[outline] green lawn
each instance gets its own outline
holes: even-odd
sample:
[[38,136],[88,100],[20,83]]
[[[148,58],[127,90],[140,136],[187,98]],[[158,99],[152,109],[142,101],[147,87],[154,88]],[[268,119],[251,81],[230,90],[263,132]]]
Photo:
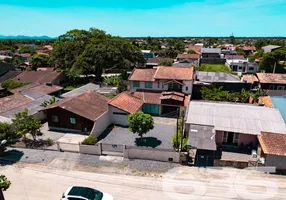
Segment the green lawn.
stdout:
[[201,71],[216,72],[224,72],[231,73],[231,70],[226,66],[222,64],[200,64],[202,65],[198,67],[197,70],[197,71]]

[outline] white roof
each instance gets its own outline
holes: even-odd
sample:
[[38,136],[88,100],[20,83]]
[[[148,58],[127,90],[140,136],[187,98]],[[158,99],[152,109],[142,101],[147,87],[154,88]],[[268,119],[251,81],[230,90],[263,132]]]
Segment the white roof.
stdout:
[[277,109],[248,104],[224,103],[211,102],[201,101],[191,101],[189,105],[186,123],[193,124],[205,125],[214,126],[215,130],[226,131],[249,134],[259,135],[261,131],[268,132],[278,133],[282,133],[286,134],[286,126],[284,121],[280,113]]
[[151,50],[141,50],[142,53],[151,53]]

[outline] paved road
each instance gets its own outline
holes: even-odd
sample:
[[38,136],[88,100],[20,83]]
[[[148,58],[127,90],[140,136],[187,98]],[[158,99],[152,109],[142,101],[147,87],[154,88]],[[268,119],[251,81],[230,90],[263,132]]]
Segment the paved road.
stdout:
[[[1,173],[6,175],[11,180],[12,184],[8,191],[5,191],[4,194],[7,200],[48,200],[59,199],[63,191],[71,185],[77,185],[93,187],[105,192],[112,194],[116,200],[141,200],[162,199],[167,200],[178,199],[182,200],[187,199],[217,199],[215,200],[226,199],[286,199],[286,177],[270,175],[242,170],[228,169],[218,170],[212,169],[208,170],[188,167],[180,167],[176,170],[171,171],[167,173],[161,178],[132,176],[113,174],[106,175],[72,170],[63,170],[55,167],[39,166],[32,164],[21,164],[0,167]],[[267,188],[261,185],[265,183]],[[251,183],[250,180],[256,180]]]

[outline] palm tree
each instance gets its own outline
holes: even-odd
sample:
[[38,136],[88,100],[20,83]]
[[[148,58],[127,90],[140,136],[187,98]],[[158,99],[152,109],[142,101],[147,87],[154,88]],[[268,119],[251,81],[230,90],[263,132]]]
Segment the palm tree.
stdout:
[[51,99],[47,101],[46,99],[40,106],[45,107],[49,106],[50,105],[55,104],[58,100],[54,97],[56,96],[52,96],[52,98]]

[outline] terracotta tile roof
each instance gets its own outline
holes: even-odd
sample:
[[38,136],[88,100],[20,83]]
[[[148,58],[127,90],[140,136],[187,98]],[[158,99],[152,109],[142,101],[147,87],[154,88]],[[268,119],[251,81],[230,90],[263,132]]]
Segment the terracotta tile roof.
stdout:
[[183,93],[175,92],[162,92],[162,95],[160,99],[163,100],[170,99],[178,101],[184,101],[185,97],[184,99],[185,95]]
[[81,95],[69,98],[64,99],[54,104],[43,109],[44,110],[53,109],[51,108],[59,107],[68,111],[74,113],[83,117],[91,120],[94,121],[100,116],[108,110],[108,98],[106,98],[106,97],[91,91],[87,91]]
[[229,60],[234,59],[241,60],[245,60],[245,57],[242,55],[225,55],[225,59]]
[[269,107],[273,107],[273,106],[270,96],[261,96],[263,97],[259,97],[259,103],[263,103],[265,105],[263,106]]
[[256,51],[256,48],[253,46],[244,46],[242,49],[246,51]]
[[17,76],[12,79],[22,82],[29,83],[42,83],[53,82],[57,77],[61,75],[61,72],[48,70],[46,71],[25,71],[20,74]]
[[122,93],[118,95],[114,98],[109,101],[108,104],[124,111],[130,113],[134,113],[140,110],[143,104],[143,101],[140,99],[128,94],[125,92]]
[[29,90],[36,91],[40,92],[44,94],[50,94],[54,92],[60,91],[62,88],[62,87],[54,85],[50,85],[35,83],[34,83],[18,88],[16,88],[9,91],[13,93],[25,92]]
[[192,80],[193,78],[193,67],[169,67],[159,66],[155,74],[154,79],[163,79],[168,80],[172,79],[177,80]]
[[257,76],[261,84],[262,83],[266,83],[281,84],[286,84],[286,74],[281,74],[265,73],[257,73]]
[[200,54],[202,46],[194,45],[188,44],[190,45],[185,45],[185,47],[186,49],[195,51],[197,54]]
[[142,100],[145,103],[153,104],[157,104],[157,105],[161,104],[161,98],[160,100],[161,94],[161,92],[159,91],[148,91],[138,90],[132,94],[133,96],[138,98]]
[[132,73],[129,77],[129,80],[132,81],[154,81],[154,79],[153,78],[157,70],[158,69],[139,69],[135,68]]
[[275,133],[263,132],[258,137],[259,142],[264,153],[265,154],[275,155],[286,156],[286,134],[279,133]]
[[28,103],[32,101],[32,99],[26,97],[20,94],[15,94],[2,98],[0,98],[0,113],[8,111],[15,108],[19,107]]
[[20,56],[24,58],[28,58],[32,56],[30,55],[32,54],[26,53],[22,54],[16,54],[14,55]]
[[200,54],[178,54],[177,57],[177,59],[199,59],[200,58]]
[[254,75],[252,74],[247,74],[249,75],[244,75],[242,76],[242,80],[247,81],[245,82],[249,83],[259,82],[258,78]]

